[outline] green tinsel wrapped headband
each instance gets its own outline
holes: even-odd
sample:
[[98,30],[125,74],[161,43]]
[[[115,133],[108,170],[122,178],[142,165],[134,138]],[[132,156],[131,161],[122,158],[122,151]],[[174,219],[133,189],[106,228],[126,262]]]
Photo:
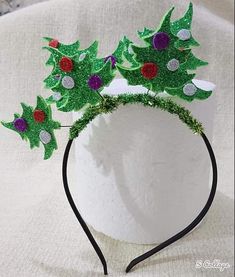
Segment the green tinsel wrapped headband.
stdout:
[[187,125],[193,132],[201,135],[203,131],[202,124],[199,122],[192,116],[190,111],[172,101],[173,100],[158,97],[154,97],[150,95],[146,94],[120,94],[122,95],[115,96],[103,95],[103,101],[98,105],[87,108],[82,117],[82,118],[75,122],[70,129],[70,139],[75,139],[80,133],[95,117],[101,114],[111,113],[117,109],[120,105],[135,104],[141,104],[148,107],[157,108],[166,111],[179,117],[179,119]]
[[[200,44],[191,35],[191,26],[193,11],[193,6],[190,2],[188,9],[182,18],[171,22],[171,15],[174,8],[169,10],[156,30],[145,29],[137,33],[146,46],[140,47],[125,37],[119,42],[116,50],[104,57],[98,57],[98,41],[93,42],[87,49],[80,49],[79,41],[69,45],[64,44],[55,39],[45,38],[49,46],[43,47],[51,53],[46,64],[52,67],[52,72],[44,81],[46,87],[52,91],[52,95],[46,99],[38,96],[36,108],[22,104],[23,114],[14,114],[14,120],[8,123],[3,122],[4,126],[17,132],[23,140],[28,140],[31,148],[38,147],[42,144],[45,150],[44,158],[49,159],[57,146],[54,130],[60,128],[60,123],[52,120],[50,105],[55,104],[59,111],[66,112],[84,110],[84,116],[82,120],[92,111],[108,108],[106,103],[117,105],[119,100],[123,104],[136,102],[146,104],[147,97],[122,96],[118,98],[103,97],[102,92],[112,82],[118,70],[127,81],[129,85],[136,86],[140,85],[146,88],[146,94],[150,91],[156,98],[153,102],[155,106],[170,112],[174,110],[177,115],[193,129],[194,125],[190,114],[177,106],[174,102],[174,98],[178,97],[187,101],[192,101],[196,99],[202,100],[208,98],[213,91],[203,90],[194,80],[195,74],[190,73],[200,67],[208,64],[195,57],[191,48]],[[160,99],[161,95],[164,91],[165,97]],[[78,124],[72,127],[71,133]]]

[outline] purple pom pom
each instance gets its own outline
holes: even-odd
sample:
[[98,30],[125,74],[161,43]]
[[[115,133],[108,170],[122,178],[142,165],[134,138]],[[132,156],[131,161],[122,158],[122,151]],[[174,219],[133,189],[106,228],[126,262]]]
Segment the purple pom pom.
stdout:
[[158,50],[162,50],[168,47],[170,42],[170,38],[168,34],[163,32],[158,32],[160,33],[156,33],[153,38],[153,47]]
[[14,126],[19,132],[23,132],[26,131],[27,127],[27,121],[26,123],[25,119],[21,118],[17,118],[17,120],[16,118],[14,122]]
[[98,90],[102,85],[102,83],[103,83],[101,78],[99,78],[101,77],[97,75],[93,75],[89,78],[88,83],[89,87],[94,90]]
[[112,66],[112,68],[114,68],[117,60],[116,61],[116,57],[112,55],[109,56],[104,59],[104,62],[108,62],[106,61],[111,60]]

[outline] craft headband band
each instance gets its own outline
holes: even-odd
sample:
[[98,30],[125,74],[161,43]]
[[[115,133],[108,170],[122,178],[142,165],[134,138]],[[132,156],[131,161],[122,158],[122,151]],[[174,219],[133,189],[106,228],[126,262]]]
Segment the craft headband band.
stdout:
[[130,262],[125,271],[128,272],[137,264],[148,258],[181,238],[194,229],[204,217],[208,211],[213,201],[215,195],[217,183],[217,169],[216,160],[211,146],[206,136],[203,132],[201,124],[191,116],[189,111],[174,103],[170,99],[166,100],[158,97],[153,97],[149,95],[135,94],[137,95],[121,95],[117,97],[104,96],[105,101],[95,107],[88,108],[81,119],[74,123],[74,124],[70,130],[70,139],[66,147],[63,160],[63,165],[62,169],[63,175],[63,180],[65,192],[72,209],[93,247],[100,259],[103,265],[104,275],[107,275],[107,265],[104,256],[82,217],[77,209],[72,197],[68,186],[67,173],[67,167],[70,150],[74,139],[79,136],[80,132],[97,116],[104,113],[110,113],[116,110],[120,105],[137,104],[141,104],[145,106],[162,109],[176,115],[195,132],[201,136],[206,146],[211,161],[213,177],[212,178],[212,184],[210,193],[206,204],[196,218],[186,227],[178,233],[152,249],[136,258]]
[[[23,140],[28,140],[31,148],[39,147],[41,143],[44,147],[44,158],[49,159],[57,146],[54,130],[64,127],[59,122],[52,120],[51,105],[55,104],[59,111],[65,112],[83,110],[83,116],[70,127],[70,137],[64,153],[62,172],[65,192],[72,209],[88,238],[93,246],[103,265],[104,274],[107,275],[107,266],[104,256],[86,224],[77,209],[69,190],[67,176],[67,165],[72,142],[96,116],[115,111],[120,105],[139,104],[154,108],[158,108],[175,115],[195,133],[201,136],[205,144],[210,157],[213,175],[211,190],[207,202],[197,217],[183,230],[151,250],[131,261],[126,269],[127,273],[137,264],[153,255],[181,238],[195,228],[207,213],[214,199],[217,183],[217,171],[216,160],[211,146],[203,130],[202,124],[197,121],[188,110],[173,101],[176,96],[188,101],[196,99],[207,99],[213,91],[206,91],[199,87],[194,79],[195,74],[189,74],[188,72],[207,64],[193,55],[191,47],[199,45],[190,32],[193,10],[191,2],[187,11],[181,19],[171,22],[171,16],[173,8],[166,14],[157,30],[152,30],[145,28],[143,32],[138,32],[139,37],[145,42],[146,47],[139,47],[125,37],[120,41],[116,50],[110,55],[104,58],[97,58],[97,41],[86,49],[81,50],[79,42],[69,45],[62,44],[57,39],[45,38],[49,44],[46,48],[51,54],[46,64],[53,67],[51,74],[44,80],[46,87],[52,90],[53,94],[45,100],[41,96],[37,96],[37,104],[35,108],[22,103],[23,113],[14,115],[14,120],[8,123],[2,122],[4,126],[17,132]],[[101,95],[101,91],[113,81],[117,69],[130,85],[143,85],[146,89],[146,94],[121,94],[117,96]],[[129,67],[123,66],[124,62],[129,62]],[[164,97],[157,94],[164,92]]]

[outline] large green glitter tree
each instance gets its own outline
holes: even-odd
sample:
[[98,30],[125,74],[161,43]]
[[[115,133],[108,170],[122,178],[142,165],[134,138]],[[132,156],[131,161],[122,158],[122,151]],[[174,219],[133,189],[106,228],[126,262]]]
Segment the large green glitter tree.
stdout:
[[98,103],[102,100],[100,93],[104,88],[106,86],[108,86],[115,76],[116,64],[122,64],[125,58],[134,65],[138,63],[133,59],[134,53],[129,53],[130,47],[133,43],[125,37],[119,43],[116,49],[112,54],[102,58],[97,58],[98,44],[96,41],[89,47],[85,49],[79,49],[80,45],[79,40],[70,45],[65,45],[54,39],[46,37],[45,40],[50,44],[43,49],[47,49],[51,53],[46,64],[53,67],[52,71],[48,77],[44,80],[45,86],[53,91],[53,94],[47,100],[48,104],[56,103],[57,108],[61,111],[68,112],[73,110],[77,111],[88,105],[94,105]]
[[98,43],[94,42],[89,48],[82,50],[78,49],[79,45],[77,41],[76,47],[72,46],[76,44],[61,47],[60,43],[53,39],[54,45],[50,40],[49,46],[45,47],[51,54],[46,64],[53,66],[52,73],[44,80],[46,88],[50,89],[55,93],[47,99],[48,103],[56,103],[57,108],[61,111],[68,112],[73,110],[77,111],[89,104],[94,105],[101,101],[102,98],[100,94],[104,87],[109,85],[115,76],[112,68],[112,64],[110,60],[105,61],[102,66],[94,68],[94,65],[96,60]]
[[193,11],[193,5],[190,3],[188,10],[182,18],[171,23],[171,15],[174,8],[170,9],[168,13],[165,16],[159,28],[155,31],[145,28],[143,32],[138,32],[139,36],[147,45],[146,47],[140,47],[132,44],[132,48],[134,53],[134,58],[139,65],[135,67],[127,68],[120,65],[117,66],[120,72],[127,80],[129,85],[142,85],[157,94],[164,91],[171,95],[176,95],[186,100],[191,101],[196,98],[199,99],[205,99],[209,97],[212,91],[205,91],[197,87],[193,82],[194,74],[187,72],[196,69],[200,66],[207,65],[207,63],[199,59],[194,56],[190,47],[199,45],[192,36],[190,31]]

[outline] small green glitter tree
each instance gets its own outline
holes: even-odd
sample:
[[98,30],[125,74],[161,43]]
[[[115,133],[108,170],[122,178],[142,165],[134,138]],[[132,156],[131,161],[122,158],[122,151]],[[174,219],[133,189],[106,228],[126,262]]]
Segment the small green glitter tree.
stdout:
[[37,99],[37,103],[36,108],[21,103],[22,108],[23,112],[21,116],[18,114],[14,114],[14,120],[11,122],[5,123],[7,122],[2,122],[3,126],[17,132],[23,140],[28,140],[30,144],[30,148],[39,147],[41,142],[43,145],[45,150],[44,159],[50,158],[53,152],[53,151],[57,149],[57,145],[56,140],[54,134],[54,130],[60,128],[60,123],[52,120],[51,112],[51,108],[45,101],[42,97],[38,96]]
[[148,89],[156,93],[162,92],[164,91],[171,95],[176,95],[186,100],[191,101],[196,98],[199,99],[206,99],[211,95],[211,91],[205,91],[197,87],[193,82],[194,75],[196,74],[188,73],[188,70],[195,70],[197,67],[207,65],[207,63],[199,59],[194,56],[190,47],[199,45],[192,36],[190,31],[193,11],[193,5],[190,3],[188,10],[182,18],[171,23],[171,15],[174,8],[170,9],[168,13],[165,16],[159,28],[155,31],[145,28],[143,32],[138,32],[139,36],[147,45],[146,47],[140,47],[133,45],[134,58],[138,64],[136,67],[128,68],[118,65],[118,69],[123,77],[127,79],[129,85],[142,85]]

